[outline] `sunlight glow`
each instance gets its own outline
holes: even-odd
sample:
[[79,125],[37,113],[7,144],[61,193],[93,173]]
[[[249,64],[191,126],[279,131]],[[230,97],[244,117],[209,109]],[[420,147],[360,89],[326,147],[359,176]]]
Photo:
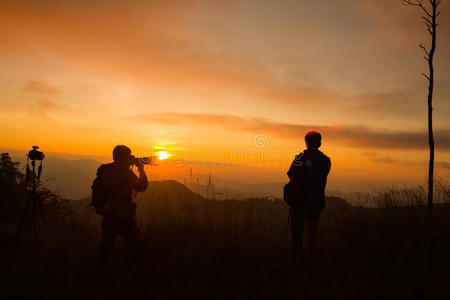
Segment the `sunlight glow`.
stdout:
[[168,152],[164,151],[159,151],[157,154],[159,160],[163,160],[169,158],[170,154]]

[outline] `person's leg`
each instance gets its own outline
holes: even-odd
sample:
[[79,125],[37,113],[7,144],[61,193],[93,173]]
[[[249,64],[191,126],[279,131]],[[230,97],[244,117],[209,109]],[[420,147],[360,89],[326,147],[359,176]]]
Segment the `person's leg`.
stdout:
[[112,253],[113,248],[115,239],[117,235],[116,228],[115,228],[113,220],[108,219],[103,217],[102,226],[102,237],[101,239],[97,257],[97,262],[99,267],[104,270],[106,267],[107,262]]
[[303,254],[304,250],[303,244],[304,224],[305,222],[303,210],[297,208],[293,208],[291,218],[291,239],[293,252],[293,256],[294,266],[297,267],[301,264],[304,255]]
[[310,213],[306,218],[306,239],[307,245],[306,249],[307,253],[305,253],[309,256],[316,256],[318,253],[318,236],[319,230],[320,212]]
[[140,231],[137,226],[136,220],[131,220],[133,221],[128,221],[123,232],[123,236],[128,243],[130,248],[132,252],[132,258],[136,269],[140,269],[142,266],[142,244]]

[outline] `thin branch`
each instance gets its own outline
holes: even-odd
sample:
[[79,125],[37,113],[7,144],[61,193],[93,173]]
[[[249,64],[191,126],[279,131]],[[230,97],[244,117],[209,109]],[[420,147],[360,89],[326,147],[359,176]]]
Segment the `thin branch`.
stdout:
[[[428,17],[432,17],[432,15],[423,5],[421,0],[417,0],[413,2],[414,1],[408,0],[402,0],[402,4],[404,5],[408,5],[420,7],[425,13]],[[431,1],[433,0],[429,0]]]
[[406,6],[410,5],[415,6],[419,6],[419,4],[415,2],[413,2],[410,0],[402,0],[402,4]]
[[420,3],[416,6],[418,6],[430,17],[432,17],[432,14],[423,6],[421,1],[417,0],[418,3]]
[[428,80],[430,80],[430,77],[424,73],[422,72],[420,73]]
[[422,50],[423,48],[423,50],[427,56],[429,56],[429,52],[426,48],[426,47],[421,44],[423,43],[420,43],[419,46]]
[[431,20],[428,18],[424,16],[421,16],[421,18],[425,20],[426,23],[431,23]]
[[425,21],[426,26],[428,27],[432,27],[432,22],[427,18],[423,16],[420,17],[423,18]]
[[416,3],[414,3],[409,0],[402,0],[402,4],[406,6],[410,5],[414,6],[418,6],[418,4]]

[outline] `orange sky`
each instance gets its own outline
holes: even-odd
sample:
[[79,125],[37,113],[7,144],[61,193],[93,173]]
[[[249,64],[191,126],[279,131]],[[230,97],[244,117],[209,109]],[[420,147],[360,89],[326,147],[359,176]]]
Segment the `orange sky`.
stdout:
[[[426,82],[419,74],[427,68],[417,44],[421,41],[428,43],[418,9],[403,7],[400,1],[383,0],[273,1],[155,1],[63,1],[2,1],[0,5],[0,100],[3,108],[0,112],[0,147],[6,149],[26,149],[37,143],[44,151],[94,157],[108,157],[116,144],[127,144],[138,154],[145,154],[152,146],[166,146],[178,160],[197,156],[205,171],[230,180],[254,182],[280,182],[286,180],[285,173],[293,154],[303,149],[303,136],[308,129],[319,129],[323,135],[323,151],[332,158],[331,189],[347,189],[363,184],[424,183],[426,175],[427,148],[426,129]],[[450,57],[450,6],[443,0],[436,63],[435,119],[438,175],[448,179],[450,172],[450,79],[449,75]],[[179,178],[186,168],[158,168],[159,176]],[[242,154],[265,157],[250,162]],[[263,145],[254,145],[257,138],[263,139]]]

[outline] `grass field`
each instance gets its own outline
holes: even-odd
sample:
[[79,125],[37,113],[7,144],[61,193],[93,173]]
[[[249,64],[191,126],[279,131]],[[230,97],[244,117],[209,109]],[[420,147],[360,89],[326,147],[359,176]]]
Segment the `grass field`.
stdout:
[[[321,217],[319,258],[297,272],[292,269],[288,223],[288,207],[280,200],[256,199],[219,201],[206,199],[192,192],[180,183],[173,181],[151,182],[147,191],[137,196],[138,217],[145,245],[144,276],[137,281],[129,276],[130,257],[126,243],[119,238],[106,275],[101,276],[94,271],[94,259],[100,236],[100,219],[88,206],[90,199],[74,201],[60,199],[49,191],[43,191],[48,222],[48,231],[40,230],[41,242],[33,243],[30,234],[26,230],[20,247],[16,247],[15,234],[25,192],[18,179],[13,189],[2,187],[1,250],[1,266],[0,273],[3,291],[14,298],[168,298],[307,298],[448,298],[450,293],[450,205],[446,203],[436,205],[431,227],[426,226],[427,209],[419,201],[417,190],[390,189],[390,194],[379,193],[370,201],[379,201],[382,208],[352,206],[338,198],[327,198],[327,205]],[[449,190],[443,183],[439,188],[444,200],[448,200]]]

